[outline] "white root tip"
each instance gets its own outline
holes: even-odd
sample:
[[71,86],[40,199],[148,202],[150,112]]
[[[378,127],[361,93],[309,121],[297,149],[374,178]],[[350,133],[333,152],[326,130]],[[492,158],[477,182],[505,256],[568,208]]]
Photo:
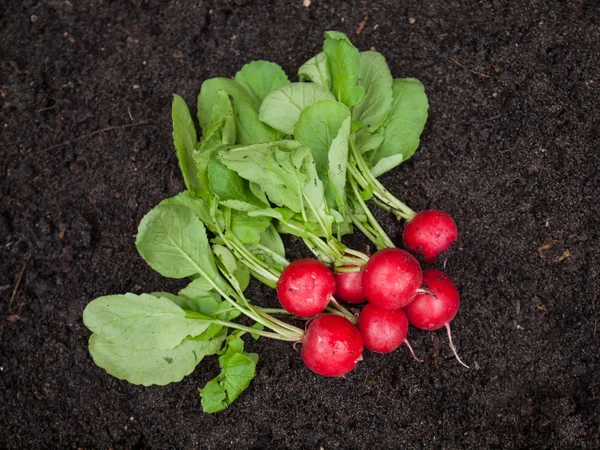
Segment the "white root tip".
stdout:
[[460,358],[454,345],[452,341],[450,326],[448,323],[445,326],[446,328],[449,340],[450,347],[452,350],[456,359],[457,359],[460,364],[467,368],[471,368],[463,362]]
[[425,362],[424,361],[416,356],[412,347],[407,339],[406,338],[403,342],[408,348],[411,354],[415,360],[421,363]]

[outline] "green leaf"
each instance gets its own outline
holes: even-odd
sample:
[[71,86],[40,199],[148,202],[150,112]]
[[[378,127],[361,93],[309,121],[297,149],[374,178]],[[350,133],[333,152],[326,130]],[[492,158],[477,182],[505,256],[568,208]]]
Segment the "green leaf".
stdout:
[[248,287],[250,279],[249,269],[243,264],[239,263],[239,262],[228,248],[219,244],[215,244],[212,248],[219,264],[225,272],[233,276],[238,285],[239,289],[243,292]]
[[380,146],[383,141],[384,135],[384,128],[380,127],[376,132],[371,134],[367,131],[363,129],[356,132],[355,136],[355,140],[358,150],[363,154],[376,149]]
[[87,328],[91,331],[101,336],[104,341],[117,343],[132,350],[173,349],[178,345],[188,336],[198,336],[209,327],[210,321],[186,318],[185,311],[167,298],[158,298],[148,294],[137,295],[129,293],[122,295],[114,295],[97,298],[88,304],[83,313],[83,321]]
[[218,377],[208,382],[205,387],[199,390],[201,397],[202,408],[205,413],[214,413],[225,409],[230,405],[227,402],[227,395],[223,386],[219,382]]
[[211,134],[221,135],[218,143],[222,145],[231,145],[235,144],[236,138],[236,125],[234,111],[232,103],[227,93],[223,90],[218,90],[217,95],[218,99],[213,106],[210,122],[217,125]]
[[[249,328],[252,328],[261,331],[265,330],[264,329],[264,326],[260,323],[256,323]],[[251,335],[254,340],[258,340],[261,336],[258,334],[251,334]]]
[[207,130],[216,124],[212,120],[213,109],[217,104],[221,104],[220,90],[226,92],[233,105],[236,127],[236,139],[237,143],[246,145],[273,141],[279,138],[279,133],[259,120],[258,113],[260,106],[260,99],[256,98],[247,88],[233,80],[222,78],[214,78],[206,81],[202,84],[201,91],[198,98],[198,115],[200,124],[203,130]]
[[317,172],[325,187],[326,196],[330,207],[338,207],[343,213],[344,207],[344,197],[348,151],[348,141],[350,130],[350,112],[347,107],[340,103],[329,100],[323,100],[313,104],[305,109],[301,113],[294,132],[297,141],[303,145],[311,148],[313,157],[317,165]]
[[175,196],[162,200],[158,205],[174,205],[183,206],[190,209],[210,230],[213,226],[212,224],[213,220],[210,214],[210,210],[204,199],[197,197],[190,191],[185,191]]
[[[289,264],[285,258],[285,248],[280,235],[272,224],[260,235],[260,242],[257,244],[247,244],[246,246],[253,255],[278,272],[282,272],[285,267]],[[253,272],[252,275],[263,283],[271,287],[276,288],[276,283],[264,278],[259,274]]]
[[261,235],[260,244],[265,247],[271,250],[283,258],[286,256],[285,249],[283,242],[279,233],[278,233],[273,225],[270,225]]
[[185,339],[172,349],[148,349],[144,350],[134,349],[119,342],[110,342],[94,332],[89,339],[89,351],[95,363],[117,378],[138,385],[164,385],[174,382],[178,382],[191,373],[204,356],[215,354],[220,348],[225,338],[226,330],[222,330],[218,335],[209,340],[197,340]]
[[219,160],[228,168],[235,171],[242,177],[260,186],[266,193],[268,198],[278,206],[286,207],[296,212],[303,212],[302,191],[306,178],[299,170],[305,156],[309,150],[305,148],[294,151],[282,150],[274,143],[220,150],[218,154]]
[[323,48],[326,56],[327,67],[331,82],[331,88],[332,92],[339,101],[350,107],[354,106],[360,103],[366,93],[362,86],[357,86],[360,68],[359,52],[343,33],[332,31],[325,32],[325,40]]
[[[240,211],[248,213],[252,212],[257,211],[258,206],[253,203],[249,203],[248,201],[240,200],[226,200],[218,203],[225,207],[229,208],[233,210]],[[264,205],[261,206],[264,207]]]
[[273,218],[279,220],[283,220],[283,216],[281,212],[280,211],[281,208],[265,208],[265,209],[250,211],[248,212],[248,216],[253,217],[268,217]]
[[151,267],[166,277],[173,278],[182,278],[198,274],[207,279],[212,280],[223,289],[228,289],[227,285],[221,277],[216,267],[207,239],[205,228],[193,211],[186,207],[175,205],[158,205],[143,218],[140,224],[136,241],[136,245],[140,254]]
[[239,396],[249,385],[251,381],[256,375],[255,369],[256,365],[256,360],[245,353],[239,353],[237,352],[232,355],[222,355],[219,359],[227,357],[226,361],[223,368],[224,376],[223,385],[226,390],[229,404],[236,400]]
[[[183,309],[221,320],[229,321],[234,319],[241,314],[238,310],[229,311],[232,307],[229,303],[224,301],[215,293],[207,293],[207,295],[196,297],[192,299],[188,299],[183,305]],[[211,325],[201,334],[192,339],[203,340],[210,339],[220,332],[223,326],[212,322]]]
[[172,107],[173,135],[173,139],[181,171],[187,188],[195,192],[198,192],[203,188],[198,177],[195,162],[193,158],[197,140],[195,127],[192,120],[189,110],[184,100],[179,95],[174,95]]
[[202,406],[205,413],[212,413],[220,411],[228,407],[247,387],[256,374],[256,366],[259,355],[243,352],[243,341],[238,337],[229,342],[225,353],[219,357],[219,364],[221,368],[221,373],[203,388],[199,390],[202,400]]
[[193,299],[197,297],[203,297],[209,294],[213,289],[213,287],[208,281],[201,277],[198,277],[192,281],[184,288],[179,291],[179,296],[183,296],[189,299]]
[[215,159],[212,159],[208,165],[208,174],[210,186],[213,192],[218,196],[220,200],[232,200],[247,201],[247,195],[244,184],[244,180],[236,173],[226,167]]
[[161,298],[166,298],[170,300],[180,307],[184,303],[186,299],[182,298],[177,295],[167,292],[161,291],[157,291],[149,294],[150,295],[154,297]]
[[273,128],[278,130],[285,134],[290,135],[294,132],[294,127],[302,111],[308,106],[319,100],[326,99],[335,100],[335,98],[329,91],[315,83],[291,83],[272,92],[265,98],[261,106],[259,116],[260,120],[266,123]]
[[257,199],[261,202],[263,206],[269,206],[269,202],[264,191],[262,190],[258,184],[250,182],[249,185],[251,191]]
[[359,83],[365,90],[365,96],[362,101],[353,108],[352,119],[361,122],[361,127],[370,133],[374,133],[384,122],[388,116],[391,107],[393,95],[392,85],[393,79],[385,59],[382,54],[372,51],[360,52],[360,64]]
[[267,229],[271,222],[271,218],[264,216],[250,216],[248,213],[240,211],[232,211],[231,218],[231,231],[243,244],[258,243],[260,240],[261,233]]
[[306,209],[307,211],[304,221],[304,227],[310,229],[311,221],[318,225],[320,230],[316,228],[309,230],[313,233],[328,238],[332,236],[332,224],[335,218],[330,214],[325,197],[324,184],[319,177],[317,171],[316,164],[310,153],[304,160],[302,171],[307,176],[307,180],[304,186],[303,191],[304,200],[307,205]]
[[[233,209],[241,211],[252,211],[258,209],[264,208],[265,204],[262,199],[257,197],[250,188],[249,183],[243,179],[235,172],[229,169],[214,158],[209,162],[208,169],[209,184],[212,190],[219,198],[220,204]],[[262,197],[265,197],[263,192]]]
[[418,147],[421,134],[424,128],[427,119],[428,101],[422,83],[415,79],[394,79],[393,90],[394,97],[390,114],[386,121],[383,141],[379,147],[370,154],[370,161],[378,176],[394,167],[412,156]]
[[235,80],[247,88],[261,103],[265,97],[272,91],[277,89],[289,83],[287,76],[281,67],[274,63],[266,61],[258,60],[245,65],[235,76]]
[[311,81],[323,87],[328,90],[330,89],[330,82],[329,73],[327,67],[327,56],[322,52],[309,60],[299,68],[298,75],[300,82]]
[[377,162],[371,169],[372,173],[376,178],[401,164],[404,160],[404,155],[401,153],[382,158],[379,160]]
[[360,195],[363,200],[366,201],[370,200],[373,196],[374,194],[374,190],[372,185],[368,185],[365,189],[360,192]]

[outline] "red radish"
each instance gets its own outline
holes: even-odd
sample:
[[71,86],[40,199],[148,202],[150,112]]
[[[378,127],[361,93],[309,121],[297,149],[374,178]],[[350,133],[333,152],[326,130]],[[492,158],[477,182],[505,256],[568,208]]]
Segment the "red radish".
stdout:
[[426,210],[419,213],[406,224],[403,234],[403,241],[406,248],[411,251],[422,255],[423,259],[427,262],[433,263],[439,254],[448,250],[458,237],[458,229],[455,222],[446,212],[438,210]]
[[277,295],[282,306],[290,313],[299,317],[312,317],[324,311],[335,291],[335,280],[333,274],[325,264],[313,259],[301,259],[293,262],[284,269],[278,281],[277,288]]
[[[366,301],[362,285],[362,277],[363,273],[362,268],[358,271],[354,272],[334,272],[336,287],[335,295],[337,299],[341,300],[347,303],[356,304],[360,304]],[[341,266],[344,268],[351,268],[356,266]]]
[[371,304],[367,304],[361,312],[358,321],[358,328],[362,336],[365,348],[372,351],[380,353],[388,353],[398,348],[403,342],[407,345],[413,356],[416,360],[420,361],[415,355],[406,337],[408,329],[408,320],[405,313],[401,310],[388,310],[376,307]]
[[450,327],[449,323],[453,320],[459,310],[460,298],[458,290],[450,278],[442,272],[435,270],[425,270],[423,273],[423,284],[422,288],[410,304],[405,307],[404,310],[411,325],[424,330],[435,330],[446,326],[451,348],[455,356],[460,363],[466,367],[469,367],[461,361],[454,346],[452,341]]
[[334,377],[345,375],[355,368],[358,362],[362,360],[363,342],[358,329],[349,321],[345,318],[334,314],[325,314],[316,318],[309,324],[305,334],[301,351],[302,359],[309,369],[320,375]]
[[372,256],[364,268],[362,283],[365,296],[372,305],[386,309],[400,309],[411,302],[422,282],[422,270],[417,260],[409,253],[403,250],[395,248],[388,248],[379,251]]

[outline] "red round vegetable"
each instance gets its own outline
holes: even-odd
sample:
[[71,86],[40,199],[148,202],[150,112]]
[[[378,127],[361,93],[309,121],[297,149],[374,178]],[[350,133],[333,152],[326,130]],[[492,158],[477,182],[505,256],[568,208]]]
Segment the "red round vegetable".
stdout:
[[278,281],[277,288],[277,295],[282,306],[290,313],[299,317],[312,317],[324,311],[335,291],[335,280],[333,274],[325,264],[313,259],[301,259],[293,262],[284,269]]
[[[339,300],[341,300],[347,303],[356,304],[360,304],[366,301],[362,285],[362,279],[363,271],[362,267],[361,270],[356,272],[335,272],[334,274],[336,285],[335,297]],[[352,266],[341,266],[347,268],[354,267]]]
[[406,248],[411,251],[420,254],[426,262],[434,263],[439,254],[448,250],[458,237],[458,229],[456,224],[450,216],[446,212],[438,210],[426,210],[419,213],[406,224],[403,234],[403,241]]
[[411,325],[424,330],[435,330],[444,326],[454,318],[458,311],[460,303],[460,298],[458,290],[450,278],[445,274],[439,271],[431,269],[423,271],[423,283],[422,290],[415,297],[411,303],[404,308]]
[[308,368],[319,375],[334,377],[345,375],[355,368],[358,362],[362,359],[363,341],[357,328],[345,318],[337,315],[329,314],[324,314],[311,321],[306,331],[301,351],[302,359]]
[[460,298],[458,290],[450,278],[442,272],[435,270],[425,270],[423,273],[423,287],[410,304],[403,308],[411,325],[424,330],[435,330],[446,326],[450,344],[450,346],[459,362],[466,366],[460,359],[452,342],[451,333],[449,324],[454,318],[459,310]]
[[409,253],[403,250],[395,248],[387,248],[379,251],[372,256],[364,268],[362,283],[365,296],[372,305],[386,309],[400,309],[411,302],[422,282],[422,270],[417,260]]
[[405,341],[408,329],[408,320],[405,313],[401,310],[388,310],[377,307],[371,304],[367,304],[363,309],[358,318],[358,328],[362,337],[366,349],[380,353],[387,353],[396,349]]

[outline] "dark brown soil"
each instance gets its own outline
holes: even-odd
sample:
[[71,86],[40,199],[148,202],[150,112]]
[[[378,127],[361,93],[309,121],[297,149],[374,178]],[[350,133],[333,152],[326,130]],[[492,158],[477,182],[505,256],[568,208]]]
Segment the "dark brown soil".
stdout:
[[[600,448],[600,288],[600,64],[600,12],[598,1],[487,0],[466,2],[418,1],[316,1],[306,8],[301,1],[232,2],[0,0],[0,444],[1,448],[314,448],[475,448]],[[257,378],[228,411],[214,415],[202,414],[197,389],[217,373],[216,358],[208,358],[183,383],[143,389],[115,379],[94,365],[86,349],[89,333],[80,321],[84,306],[94,297],[110,293],[175,289],[181,284],[156,275],[135,252],[134,237],[139,220],[155,203],[184,189],[169,135],[171,93],[180,93],[192,105],[204,78],[233,75],[244,63],[260,58],[278,62],[292,75],[303,61],[319,51],[325,29],[345,31],[362,50],[374,47],[387,57],[394,76],[416,76],[425,84],[432,107],[420,152],[382,181],[414,208],[438,207],[452,213],[462,233],[445,266],[462,292],[462,309],[453,324],[455,343],[472,370],[463,369],[452,357],[443,332],[410,332],[413,346],[427,361],[415,364],[405,348],[388,355],[369,354],[354,372],[342,379],[324,379],[309,372],[290,345],[264,340],[247,344],[261,355]],[[250,292],[257,302],[275,303],[273,292],[254,284]],[[401,228],[387,213],[377,212],[386,229],[397,238]],[[31,255],[14,300],[8,305],[27,255]],[[290,243],[291,258],[308,255],[299,243]],[[363,250],[367,242],[357,236],[348,242]],[[362,34],[354,32],[368,14]]]

